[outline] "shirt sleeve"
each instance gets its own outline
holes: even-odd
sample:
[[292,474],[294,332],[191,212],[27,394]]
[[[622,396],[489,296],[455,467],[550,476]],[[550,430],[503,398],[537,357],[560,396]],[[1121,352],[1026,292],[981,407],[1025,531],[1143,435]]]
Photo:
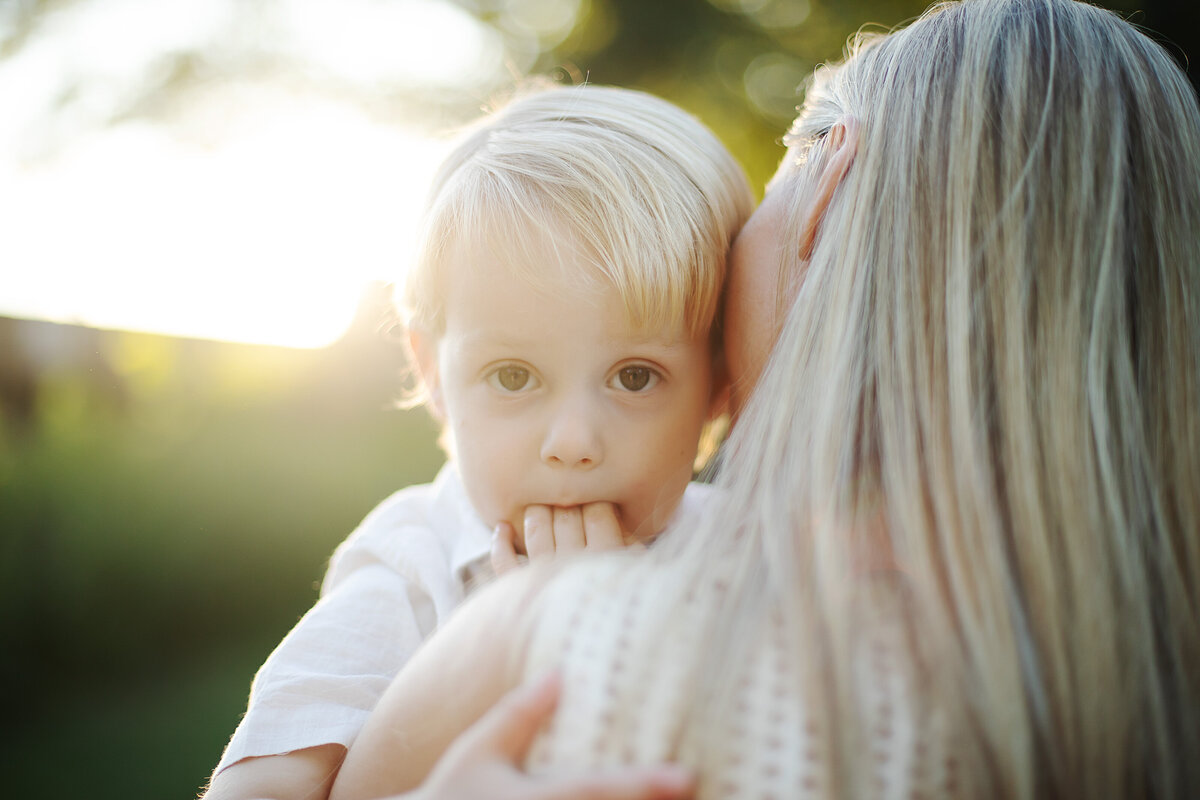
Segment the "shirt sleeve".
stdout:
[[340,548],[325,583],[322,597],[282,641],[254,677],[248,709],[218,764],[218,771],[246,757],[280,754],[333,742],[348,747],[394,676],[426,637],[436,629],[439,617],[436,597],[454,588],[429,584],[431,575],[446,583],[450,572],[440,548],[422,545],[421,531],[395,531],[414,551],[410,560],[372,558],[369,542],[346,542],[350,547]]

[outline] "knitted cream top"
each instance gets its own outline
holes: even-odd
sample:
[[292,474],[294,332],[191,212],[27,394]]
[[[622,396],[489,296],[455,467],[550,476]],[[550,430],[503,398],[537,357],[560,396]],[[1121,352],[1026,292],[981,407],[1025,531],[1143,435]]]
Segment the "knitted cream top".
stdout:
[[[697,647],[725,593],[715,581],[709,586],[679,587],[683,571],[644,559],[590,558],[561,571],[543,590],[540,616],[533,633],[527,668],[530,675],[557,664],[564,674],[564,689],[556,716],[535,743],[526,766],[535,774],[680,760],[698,773],[698,798],[812,798],[829,796],[826,764],[817,727],[806,715],[796,668],[778,625],[766,625],[758,646],[745,654],[715,755],[681,753],[688,708],[705,700],[691,695],[698,668]],[[868,716],[869,745],[861,757],[868,796],[911,799],[953,796],[955,788],[954,765],[933,742],[942,740],[932,721],[916,724],[899,670],[890,669],[887,647],[872,647],[855,675],[860,707]],[[682,602],[655,602],[664,596],[684,598]]]

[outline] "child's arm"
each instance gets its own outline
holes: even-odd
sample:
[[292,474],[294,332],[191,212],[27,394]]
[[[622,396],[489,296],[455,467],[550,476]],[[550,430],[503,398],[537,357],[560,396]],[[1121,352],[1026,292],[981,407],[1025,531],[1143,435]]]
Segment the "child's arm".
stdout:
[[[606,502],[597,502],[578,507],[560,508],[542,505],[529,506],[525,511],[523,522],[524,532],[524,552],[530,559],[544,555],[558,554],[586,549],[596,551],[617,549],[627,544],[614,505]],[[494,535],[491,556],[492,568],[498,575],[519,565],[517,537],[512,526],[503,522],[498,525]]]
[[555,710],[561,685],[558,673],[550,673],[507,694],[473,726],[457,738],[419,790],[402,796],[407,800],[683,800],[692,796],[693,778],[679,766],[629,767],[603,773],[565,775],[552,778],[535,778],[521,771],[520,766],[538,731]]
[[630,767],[608,772],[537,778],[522,773],[519,766],[539,726],[551,715],[558,698],[558,679],[550,675],[514,691],[521,680],[525,650],[537,616],[536,597],[554,571],[554,564],[545,562],[494,582],[473,596],[401,671],[354,742],[335,781],[329,800],[362,800],[387,797],[396,800],[638,800],[681,800],[692,795],[692,780],[679,766]]
[[[560,687],[559,675],[552,673],[510,692],[454,742],[419,789],[393,799],[414,800],[677,800],[691,796],[692,780],[685,770],[671,765],[627,769],[601,774],[562,776],[549,780],[531,778],[519,768],[538,730],[554,712]],[[326,798],[345,751],[339,746],[327,745],[284,755],[243,760],[219,774],[201,800],[283,800],[296,797],[311,800]]]
[[517,571],[478,590],[412,658],[388,688],[351,747],[334,784],[331,798],[338,800],[385,797],[415,789],[424,781],[443,752],[459,734],[482,717],[505,693],[521,681],[525,643],[536,619],[529,605],[551,573],[554,564],[546,563],[531,569]]
[[341,745],[329,744],[296,751],[287,754],[244,759],[225,769],[214,777],[202,800],[278,800],[326,798],[346,750]]
[[[394,680],[356,740],[350,757],[341,768],[347,749],[339,745],[322,745],[285,754],[240,760],[217,774],[203,800],[322,800],[328,796],[340,769],[350,772],[345,780],[337,779],[338,795],[384,797],[418,786],[451,740],[486,711],[506,690],[517,684],[517,670],[506,670],[510,657],[504,652],[529,615],[523,603],[528,584],[541,580],[544,570],[522,570],[514,579],[489,585],[478,592],[478,601],[468,605],[480,610],[474,615],[455,613],[440,634],[419,650],[400,674],[413,676],[406,681]],[[452,696],[448,701],[429,702],[445,680]],[[389,706],[397,710],[389,715],[379,712]]]

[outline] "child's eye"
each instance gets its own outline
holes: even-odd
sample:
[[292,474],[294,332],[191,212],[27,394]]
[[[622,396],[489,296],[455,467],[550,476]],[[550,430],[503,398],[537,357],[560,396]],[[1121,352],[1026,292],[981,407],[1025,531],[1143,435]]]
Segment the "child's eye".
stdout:
[[514,365],[506,365],[494,370],[487,375],[487,380],[493,387],[506,392],[517,392],[527,388],[531,388],[532,377],[528,369]]
[[661,377],[657,371],[647,366],[629,366],[619,370],[610,382],[610,386],[630,392],[642,392],[656,386]]

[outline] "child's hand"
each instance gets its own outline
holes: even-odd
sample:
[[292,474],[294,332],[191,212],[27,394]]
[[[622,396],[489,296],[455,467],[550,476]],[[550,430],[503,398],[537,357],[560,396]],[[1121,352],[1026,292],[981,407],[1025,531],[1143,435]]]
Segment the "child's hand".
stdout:
[[466,798],[488,798],[492,800],[680,800],[693,797],[694,781],[687,771],[674,764],[638,767],[623,767],[604,771],[565,773],[554,776],[532,777],[519,768],[537,732],[553,714],[561,688],[561,678],[551,673],[512,691],[449,748],[421,788],[393,800],[462,800]]
[[[625,539],[614,504],[606,502],[596,502],[581,506],[565,508],[542,505],[533,505],[526,508],[523,521],[525,553],[530,559],[544,555],[582,550],[610,550],[625,546]],[[501,522],[497,526],[493,540],[491,559],[494,572],[501,574],[519,564],[515,530],[509,523]]]
[[576,551],[585,549],[602,550],[617,549],[623,545],[623,535],[614,504],[606,502],[597,502],[581,506],[564,508],[539,505],[526,507],[524,518],[524,536],[526,553],[531,559],[543,555]]

